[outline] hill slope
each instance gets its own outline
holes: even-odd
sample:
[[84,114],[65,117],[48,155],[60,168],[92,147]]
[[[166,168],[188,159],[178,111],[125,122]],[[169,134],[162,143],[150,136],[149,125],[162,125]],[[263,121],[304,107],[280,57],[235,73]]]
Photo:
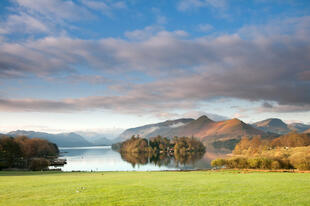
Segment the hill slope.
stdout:
[[304,132],[307,130],[309,130],[310,132],[310,125],[308,125],[300,123],[291,123],[293,124],[289,124],[288,126],[291,131]]
[[252,126],[265,132],[269,132],[279,134],[285,134],[290,132],[291,131],[288,127],[288,125],[281,120],[276,118],[272,118],[268,119],[254,123]]
[[185,119],[170,120],[163,122],[155,124],[151,124],[125,130],[123,133],[121,133],[118,139],[121,141],[125,140],[129,138],[133,135],[139,135],[147,138],[168,133],[171,129],[180,127],[186,125],[194,120],[195,119],[187,119],[183,118]]
[[60,147],[66,147],[85,146],[92,146],[93,144],[87,141],[81,136],[75,133],[68,133],[52,134],[41,132],[29,131],[21,130],[18,130],[14,131],[7,133],[7,135],[12,136],[27,136],[31,138],[36,138],[34,137],[45,139],[56,144]]
[[[172,127],[171,126],[162,128],[158,128],[158,125],[162,125],[164,123],[153,124],[152,126],[148,125],[140,127],[127,130],[121,134],[122,139],[130,138],[131,135],[139,135],[147,138],[159,135],[168,137],[179,136],[193,136],[197,138],[206,143],[210,143],[216,141],[225,141],[229,140],[234,139],[238,140],[244,136],[249,136],[251,137],[257,135],[268,136],[265,132],[252,127],[252,126],[245,123],[238,119],[234,119],[216,122],[210,119],[206,116],[202,116],[195,120],[191,119],[186,119],[185,123],[181,120],[167,121],[163,123],[172,122],[182,122],[183,125]],[[152,132],[144,132],[148,130]]]
[[307,130],[302,133],[309,133],[310,135],[310,129]]

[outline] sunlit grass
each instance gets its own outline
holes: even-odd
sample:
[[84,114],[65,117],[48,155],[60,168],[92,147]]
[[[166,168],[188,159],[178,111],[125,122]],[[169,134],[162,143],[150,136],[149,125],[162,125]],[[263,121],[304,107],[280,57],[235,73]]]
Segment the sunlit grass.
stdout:
[[193,172],[114,172],[92,173],[52,173],[30,172],[0,172],[0,205],[10,206],[23,205],[33,206],[38,205],[137,205],[252,205],[310,205],[310,174],[284,173],[263,173],[258,172],[248,173],[241,173],[234,171],[217,172],[207,171],[195,171]]

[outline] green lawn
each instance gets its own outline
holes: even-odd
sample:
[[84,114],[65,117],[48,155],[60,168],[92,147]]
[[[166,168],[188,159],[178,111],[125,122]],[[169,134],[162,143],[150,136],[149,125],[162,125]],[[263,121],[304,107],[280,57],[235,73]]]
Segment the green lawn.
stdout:
[[15,172],[0,172],[0,205],[6,206],[15,205],[43,206],[50,205],[157,205],[163,206],[170,205],[226,205],[273,205],[271,206],[279,205],[283,206],[292,205],[296,206],[303,205],[310,205],[310,174],[294,173],[262,173],[258,172],[250,173],[241,173],[234,171],[217,172],[207,171],[196,171],[194,172],[119,172],[85,173]]

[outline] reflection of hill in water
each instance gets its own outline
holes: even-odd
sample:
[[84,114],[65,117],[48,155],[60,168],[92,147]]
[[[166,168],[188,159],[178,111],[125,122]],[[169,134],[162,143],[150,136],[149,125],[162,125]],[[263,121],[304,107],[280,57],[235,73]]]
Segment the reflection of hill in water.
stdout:
[[168,170],[174,170],[181,169],[185,170],[202,169],[210,169],[210,162],[214,159],[223,156],[231,151],[216,149],[206,145],[206,153],[201,155],[190,155],[168,156],[164,154],[153,155],[129,153],[121,154],[108,148],[82,148],[84,149],[76,148],[72,149],[61,148],[61,158],[67,159],[67,164],[61,168],[65,171],[113,171],[134,171],[132,170],[141,171]]
[[151,164],[155,165],[159,167],[164,166],[171,168],[188,169],[206,169],[211,168],[211,161],[217,158],[226,156],[228,153],[232,152],[226,148],[216,148],[212,145],[207,145],[207,149],[205,153],[194,153],[176,154],[172,156],[165,154],[159,154],[137,153],[121,153],[121,158],[125,161],[131,163],[134,169],[136,166],[143,165]]

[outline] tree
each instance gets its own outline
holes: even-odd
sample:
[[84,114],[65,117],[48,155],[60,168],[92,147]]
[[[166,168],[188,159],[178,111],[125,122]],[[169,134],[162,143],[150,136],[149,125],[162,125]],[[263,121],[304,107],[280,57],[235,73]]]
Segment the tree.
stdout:
[[15,161],[20,159],[22,157],[22,153],[20,147],[18,143],[14,141],[14,138],[5,136],[0,138],[0,143],[1,147],[0,156],[1,157],[7,162],[8,166],[8,167],[12,167]]

